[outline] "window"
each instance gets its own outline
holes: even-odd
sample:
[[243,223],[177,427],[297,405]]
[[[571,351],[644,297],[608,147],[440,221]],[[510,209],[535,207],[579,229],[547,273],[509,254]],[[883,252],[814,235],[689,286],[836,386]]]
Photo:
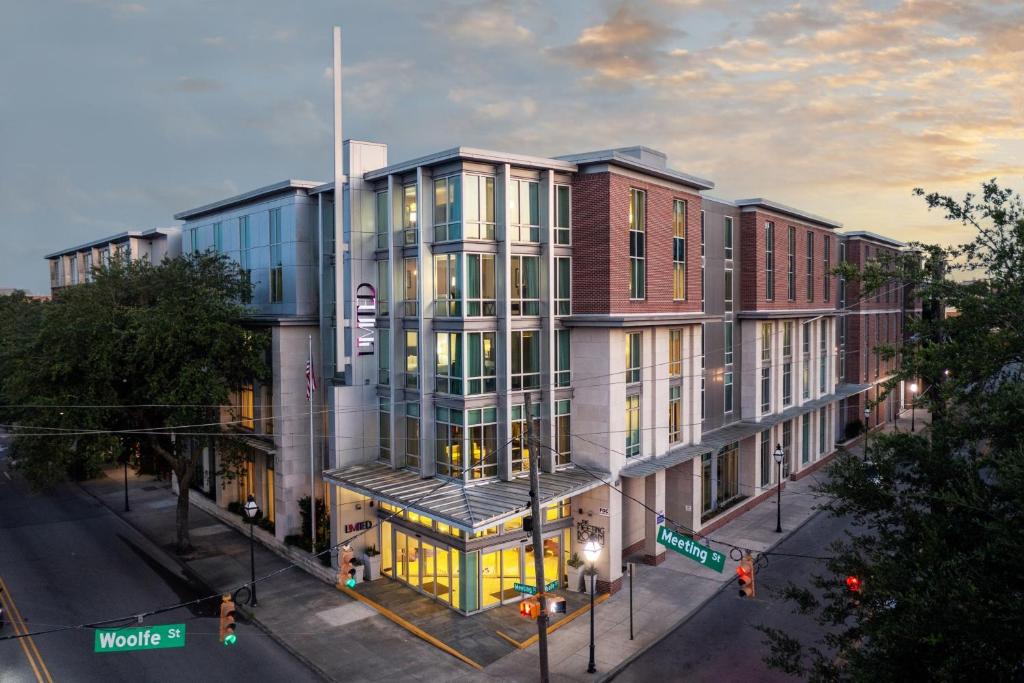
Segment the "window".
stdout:
[[733,270],[729,269],[725,269],[724,274],[724,310],[727,314],[733,311]]
[[491,254],[466,254],[467,270],[467,316],[471,317],[488,316],[496,316],[495,273],[495,256]]
[[435,371],[435,385],[437,393],[462,395],[462,358],[461,335],[456,332],[437,332],[435,336],[435,356],[436,360]]
[[765,298],[770,301],[774,299],[774,222],[768,220],[765,224],[765,251],[766,287]]
[[417,194],[415,185],[408,185],[403,187],[403,232],[405,245],[416,245],[418,240],[417,229]]
[[472,239],[493,240],[495,236],[495,178],[487,176],[465,175],[464,179],[465,185],[464,209],[465,215],[465,238]]
[[792,431],[793,420],[786,420],[782,426],[782,445],[784,453],[783,472],[783,476],[786,477],[789,475],[792,450]]
[[761,431],[760,446],[760,484],[763,488],[771,484],[771,466],[772,462],[771,445],[771,437],[770,430]]
[[511,382],[513,390],[536,388],[540,385],[540,331],[513,331],[511,334],[512,352],[512,363]]
[[223,252],[223,235],[222,224],[220,221],[213,223],[213,235],[214,249],[218,252]]
[[281,224],[281,212],[280,208],[269,209],[270,241],[270,303],[279,303],[283,301],[283,272]]
[[818,413],[819,435],[819,457],[824,455],[827,451],[826,441],[827,423],[827,415],[826,408],[821,408]]
[[819,384],[819,391],[822,395],[827,391],[828,344],[827,343],[827,321],[823,319],[819,321],[819,359],[820,363]]
[[810,459],[811,421],[812,413],[807,413],[802,416],[802,433],[801,456],[801,464],[807,464]]
[[[823,256],[824,260],[823,277],[823,298],[826,303],[830,300],[831,288],[831,240],[830,236],[823,236]],[[886,299],[888,302],[888,290],[886,290]]]
[[731,321],[727,321],[723,323],[724,343],[724,365],[732,365],[734,361],[734,354],[733,329],[734,323]]
[[669,376],[673,378],[677,378],[681,376],[681,356],[681,331],[677,329],[669,331]]
[[403,259],[404,265],[404,308],[403,313],[405,317],[416,317],[418,313],[418,266],[416,257],[411,257]]
[[677,385],[669,386],[669,410],[668,433],[669,443],[676,443],[680,441],[682,424],[681,415],[681,387]]
[[[530,466],[530,449],[533,445],[526,441],[526,429],[525,406],[521,404],[511,406],[511,426],[512,430],[511,457],[511,468],[513,473],[528,471]],[[540,404],[531,403],[532,433],[534,440],[540,437],[538,424],[540,412]]]
[[193,227],[188,230],[189,245],[188,249],[190,253],[195,253],[199,252],[198,227]]
[[771,389],[771,369],[769,365],[761,368],[761,406],[760,404],[761,413],[766,413],[770,412]]
[[460,177],[458,175],[434,180],[434,211],[433,242],[440,242],[457,240],[461,239],[461,206]]
[[642,333],[628,333],[626,336],[626,346],[625,353],[626,369],[625,382],[630,383],[641,382],[641,345]]
[[733,259],[733,218],[729,216],[724,216],[724,258],[728,260]]
[[626,427],[625,448],[625,453],[626,457],[634,457],[640,454],[641,447],[640,440],[640,395],[630,395],[626,397],[625,418]]
[[700,242],[701,264],[700,292],[701,300],[701,312],[705,311],[705,211],[702,209],[700,213]]
[[703,322],[701,325],[700,350],[701,387],[701,420],[705,420],[705,326]]
[[93,255],[91,251],[84,254],[84,278],[86,282],[91,282],[93,279]]
[[554,259],[555,263],[555,315],[559,316],[564,315],[570,315],[571,311],[571,259],[567,257],[559,257]]
[[497,410],[493,407],[478,409],[467,410],[467,424],[469,435],[469,451],[470,461],[468,465],[467,479],[476,479],[489,478],[497,476],[498,461],[497,444]]
[[678,301],[686,300],[686,241],[687,219],[687,203],[682,200],[675,200],[673,212],[673,300]]
[[69,264],[70,276],[71,284],[78,284],[79,280],[78,266],[78,262],[77,255],[71,255],[69,258]]
[[379,342],[377,348],[378,370],[378,384],[385,386],[390,385],[390,347],[389,340],[390,328],[381,328],[377,330]]
[[242,303],[251,303],[251,267],[250,262],[251,236],[248,216],[242,216],[238,218],[239,240],[239,262],[243,281],[245,288],[243,294]]
[[788,248],[787,271],[788,297],[788,301],[795,301],[796,297],[796,273],[795,269],[796,251],[796,228],[793,226],[788,226]]
[[420,468],[420,445],[419,441],[420,433],[420,407],[418,402],[410,402],[406,404],[405,437],[406,445],[405,449],[406,463],[406,467],[416,468]]
[[250,430],[255,429],[254,394],[254,387],[252,383],[242,384],[240,395],[240,426]]
[[405,330],[405,384],[406,388],[414,388],[418,387],[418,377],[419,373],[418,360],[418,331],[414,330]]
[[386,260],[379,260],[377,265],[376,315],[380,316],[387,316],[389,312],[390,286],[390,275],[389,262]]
[[379,398],[379,443],[378,460],[385,463],[391,463],[391,428],[390,421],[391,405],[389,399]]
[[762,323],[761,328],[761,413],[769,412],[771,401],[771,347],[772,323]]
[[388,249],[389,216],[388,195],[387,191],[378,191],[375,196],[375,209],[376,249]]
[[559,329],[555,331],[555,360],[556,364],[554,381],[555,386],[562,387],[569,386],[571,381],[570,372],[570,360],[571,356],[570,345],[570,329]]
[[645,202],[646,194],[643,190],[630,189],[629,226],[629,253],[630,257],[629,284],[629,299],[645,299],[645,245],[646,207]]
[[462,450],[462,443],[464,434],[463,425],[463,414],[461,410],[451,409],[443,407],[435,407],[435,470],[437,474],[450,477],[462,477],[463,473]]
[[100,251],[100,261],[101,267],[105,267],[109,266],[110,260],[110,248],[105,248]]
[[734,373],[730,370],[726,370],[724,373],[723,386],[724,392],[723,411],[726,413],[731,413],[734,409],[734,397],[733,393],[734,377]]
[[807,272],[806,287],[806,297],[808,301],[812,301],[814,293],[814,232],[808,231],[806,235],[806,248],[807,252],[806,257]]
[[460,255],[456,253],[434,255],[435,315],[442,317],[457,317],[461,315],[461,270]]
[[810,395],[810,347],[811,325],[807,323],[800,324],[802,332],[802,362],[801,373],[802,399],[809,399]]
[[792,405],[792,340],[793,322],[783,322],[783,347],[782,351],[783,357],[782,390],[782,403],[784,407]]
[[515,316],[536,316],[540,314],[539,261],[539,257],[512,255],[511,260],[511,282],[512,286],[511,313]]
[[555,185],[555,243],[562,245],[571,245],[571,204],[570,187],[565,185]]
[[496,332],[474,332],[467,335],[468,342],[468,370],[469,394],[492,393],[496,391]]
[[567,399],[555,401],[555,437],[556,465],[567,465],[571,463],[571,401]]
[[509,187],[508,207],[510,214],[510,222],[508,240],[512,242],[525,242],[540,243],[539,194],[539,183],[525,180],[510,180]]

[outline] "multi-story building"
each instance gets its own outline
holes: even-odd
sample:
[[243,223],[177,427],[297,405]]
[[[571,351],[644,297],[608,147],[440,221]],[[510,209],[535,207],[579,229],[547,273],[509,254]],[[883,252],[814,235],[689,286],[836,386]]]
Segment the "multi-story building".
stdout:
[[128,231],[49,254],[45,256],[49,263],[51,295],[64,287],[86,282],[92,280],[94,268],[106,264],[114,254],[123,254],[132,259],[141,259],[157,265],[164,257],[173,258],[181,254],[181,227],[174,226],[137,231]]

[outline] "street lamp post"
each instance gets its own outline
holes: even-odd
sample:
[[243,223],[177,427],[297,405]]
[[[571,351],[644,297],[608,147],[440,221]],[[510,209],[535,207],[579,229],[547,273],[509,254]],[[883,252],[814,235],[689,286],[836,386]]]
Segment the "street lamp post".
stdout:
[[782,466],[785,454],[781,444],[778,443],[773,455],[778,465],[778,477],[777,500],[777,522],[776,533],[782,533],[781,520],[781,496],[782,474]]
[[244,508],[250,524],[250,552],[251,574],[251,606],[258,606],[255,581],[254,542],[254,532],[255,518],[259,510],[258,506],[252,494],[250,494]]
[[869,407],[865,407],[864,411],[865,425],[865,434],[863,459],[866,461],[868,456],[869,422],[870,414],[871,412]]
[[590,606],[590,636],[589,659],[587,673],[596,673],[595,656],[595,627],[594,604],[596,578],[597,574],[596,567],[596,562],[600,553],[600,546],[596,540],[589,540],[584,547],[584,555],[591,565]]
[[918,391],[918,387],[917,383],[911,383],[910,387],[910,391],[912,395],[912,434],[915,430],[916,404],[916,395]]

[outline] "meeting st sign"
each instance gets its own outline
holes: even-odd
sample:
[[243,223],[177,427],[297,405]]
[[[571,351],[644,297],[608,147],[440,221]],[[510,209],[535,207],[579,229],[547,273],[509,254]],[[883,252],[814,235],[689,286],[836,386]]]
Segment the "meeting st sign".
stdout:
[[664,526],[658,528],[657,542],[702,565],[717,572],[721,573],[724,568],[725,557],[722,553],[712,550],[707,546],[698,543],[688,536],[679,534]]

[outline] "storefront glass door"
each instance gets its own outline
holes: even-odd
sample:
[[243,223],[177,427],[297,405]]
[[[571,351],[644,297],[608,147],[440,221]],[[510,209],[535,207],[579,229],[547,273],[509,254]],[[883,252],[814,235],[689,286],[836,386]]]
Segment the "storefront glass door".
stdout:
[[521,598],[519,592],[515,590],[514,584],[522,581],[521,560],[521,549],[519,545],[515,545],[517,546],[501,549],[501,566],[502,572],[501,591],[502,603],[516,601]]

